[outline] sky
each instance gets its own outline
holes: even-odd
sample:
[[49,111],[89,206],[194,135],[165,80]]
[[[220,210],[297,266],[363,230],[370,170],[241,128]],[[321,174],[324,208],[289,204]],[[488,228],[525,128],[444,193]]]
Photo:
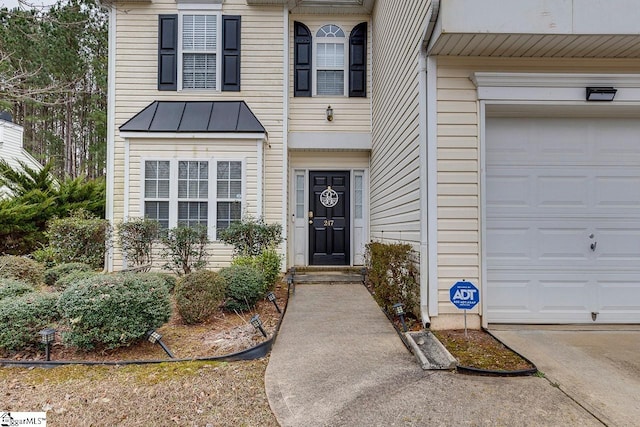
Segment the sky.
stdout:
[[[24,0],[24,4],[25,3],[31,4],[35,6],[47,6],[56,3],[56,0]],[[19,2],[18,0],[0,0],[0,7],[5,7],[9,9],[14,8],[18,6]]]

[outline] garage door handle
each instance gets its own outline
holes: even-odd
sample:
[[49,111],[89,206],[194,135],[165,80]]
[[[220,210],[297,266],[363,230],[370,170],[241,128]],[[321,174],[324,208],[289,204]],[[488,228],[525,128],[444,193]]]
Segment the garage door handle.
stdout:
[[590,248],[593,252],[594,251],[596,250],[597,242],[597,241],[594,242],[590,244]]

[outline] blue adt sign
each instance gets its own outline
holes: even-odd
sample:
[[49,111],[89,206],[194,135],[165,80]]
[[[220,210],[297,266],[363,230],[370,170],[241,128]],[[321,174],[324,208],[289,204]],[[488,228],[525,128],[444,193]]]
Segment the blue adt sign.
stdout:
[[457,308],[467,310],[472,308],[479,303],[479,292],[475,285],[470,282],[464,281],[459,281],[450,288],[450,300]]

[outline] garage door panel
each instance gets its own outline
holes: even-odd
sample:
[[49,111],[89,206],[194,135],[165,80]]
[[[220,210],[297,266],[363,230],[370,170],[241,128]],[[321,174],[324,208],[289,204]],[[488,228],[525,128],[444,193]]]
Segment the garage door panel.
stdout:
[[627,210],[632,209],[637,215],[637,211],[640,207],[640,170],[634,170],[635,176],[621,176],[621,171],[616,174],[603,169],[594,181],[595,206],[602,210],[614,210],[623,209]]
[[550,277],[546,274],[539,281],[539,286],[542,291],[539,295],[539,311],[541,314],[566,313],[572,313],[577,315],[576,319],[584,318],[583,314],[591,312],[592,302],[588,277],[580,279],[559,275]]
[[598,262],[610,269],[615,268],[630,268],[635,271],[640,263],[640,224],[616,223],[618,224],[600,227],[597,227],[594,233],[594,240],[597,244],[594,252]]
[[589,203],[588,190],[590,177],[585,175],[571,175],[565,176],[551,173],[547,175],[535,177],[536,181],[536,191],[537,207],[542,209],[555,208],[565,209],[569,208],[574,209],[586,209]]
[[521,219],[492,219],[487,221],[487,236],[486,251],[487,263],[494,268],[510,267],[515,268],[541,268],[561,266],[566,266],[567,262],[577,263],[583,268],[588,268],[592,261],[589,248],[589,236],[591,232],[587,225],[578,225],[580,221],[569,219],[560,220],[556,219],[538,219],[534,221],[530,218],[526,217]]

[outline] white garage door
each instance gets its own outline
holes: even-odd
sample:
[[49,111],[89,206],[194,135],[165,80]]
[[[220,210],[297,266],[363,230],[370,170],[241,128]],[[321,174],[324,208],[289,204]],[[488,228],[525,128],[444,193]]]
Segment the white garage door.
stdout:
[[595,323],[620,323],[640,323],[640,121],[628,119],[536,118],[488,118],[486,132],[486,244],[487,282],[486,308],[489,322],[544,323]]

